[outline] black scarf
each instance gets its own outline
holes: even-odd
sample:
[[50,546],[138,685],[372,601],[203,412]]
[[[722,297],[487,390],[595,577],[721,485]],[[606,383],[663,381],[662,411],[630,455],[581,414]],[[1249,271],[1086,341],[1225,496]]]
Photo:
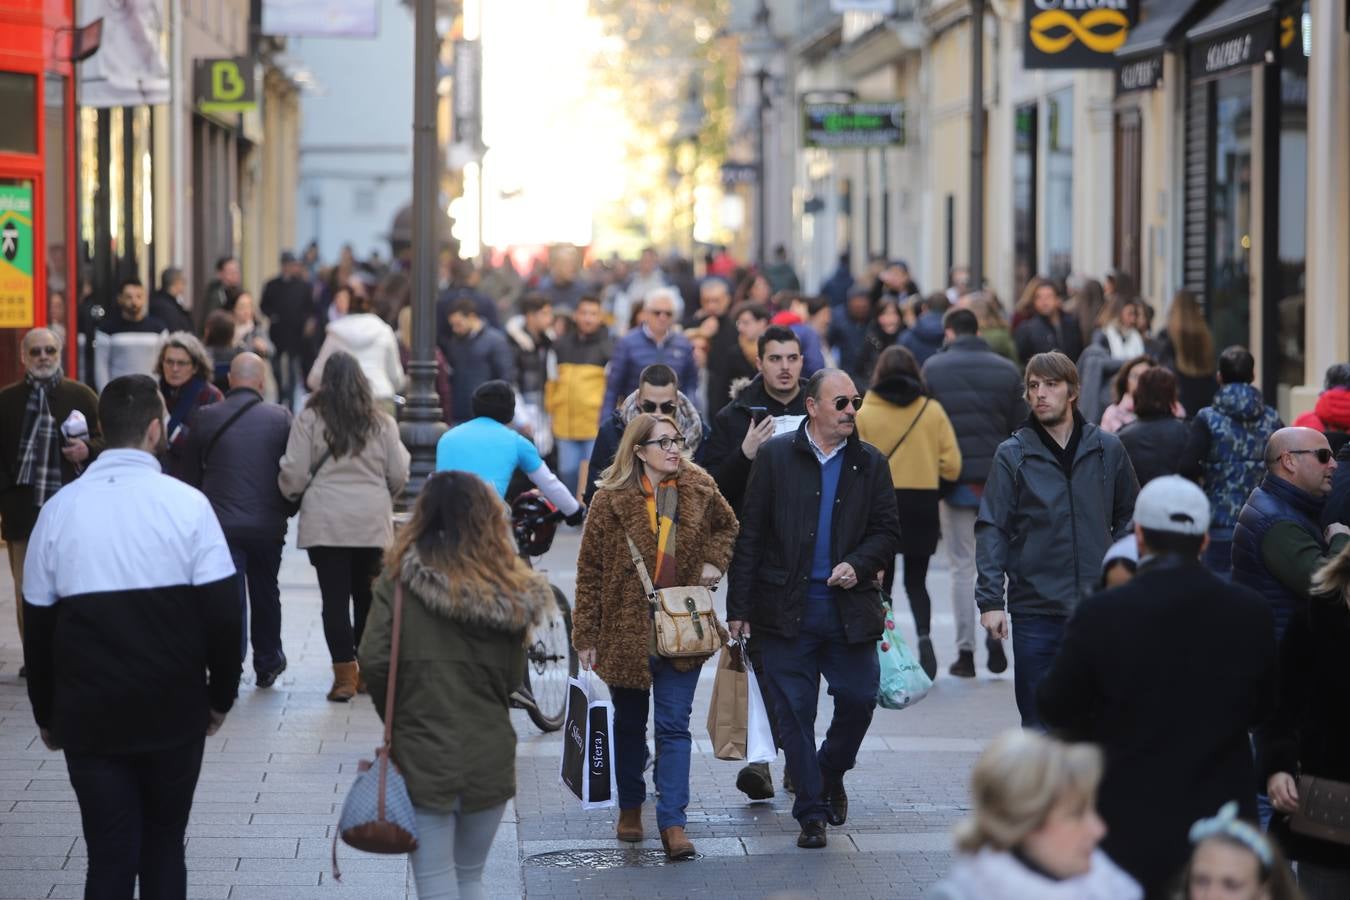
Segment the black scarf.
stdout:
[[1066,477],[1071,477],[1073,464],[1083,431],[1084,420],[1075,406],[1072,410],[1074,423],[1070,438],[1066,446],[1061,447],[1055,439],[1045,428],[1036,417],[1034,412],[1029,415],[1028,422],[1042,442],[1057,460],[1064,471]]
[[26,406],[20,442],[19,467],[15,483],[32,487],[35,505],[40,508],[62,485],[59,427],[50,410],[48,391],[60,383],[62,375],[59,367],[51,377],[37,378],[30,373],[24,378],[30,389]]

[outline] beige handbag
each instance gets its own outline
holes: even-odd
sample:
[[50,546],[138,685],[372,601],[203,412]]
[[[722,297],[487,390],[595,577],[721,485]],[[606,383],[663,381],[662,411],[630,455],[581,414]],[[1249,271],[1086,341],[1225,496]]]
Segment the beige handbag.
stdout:
[[683,586],[660,589],[654,588],[639,550],[630,537],[626,537],[632,558],[653,613],[656,653],[662,657],[673,658],[707,656],[716,652],[722,645],[722,629],[715,612],[712,591],[703,586]]

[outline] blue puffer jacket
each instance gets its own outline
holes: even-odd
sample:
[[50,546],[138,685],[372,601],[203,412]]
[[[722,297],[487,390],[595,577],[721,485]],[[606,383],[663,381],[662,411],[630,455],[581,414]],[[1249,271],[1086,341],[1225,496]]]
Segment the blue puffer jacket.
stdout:
[[1250,384],[1226,384],[1216,394],[1212,405],[1199,410],[1193,427],[1207,429],[1209,433],[1208,452],[1202,466],[1203,483],[1211,508],[1211,529],[1228,529],[1236,524],[1239,513],[1251,492],[1261,483],[1265,471],[1264,454],[1268,438],[1282,426],[1277,412],[1264,404],[1261,392]]
[[1272,526],[1284,522],[1292,522],[1304,530],[1317,544],[1323,554],[1329,552],[1319,522],[1323,502],[1282,479],[1267,475],[1242,508],[1233,534],[1233,581],[1258,591],[1268,601],[1274,618],[1277,641],[1282,638],[1289,621],[1303,603],[1302,599],[1273,576],[1265,564],[1262,552],[1262,542]]

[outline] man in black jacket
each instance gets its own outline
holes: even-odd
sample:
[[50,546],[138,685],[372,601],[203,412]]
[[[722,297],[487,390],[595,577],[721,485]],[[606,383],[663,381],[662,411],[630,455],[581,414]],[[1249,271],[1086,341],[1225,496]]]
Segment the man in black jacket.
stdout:
[[[291,414],[285,407],[262,401],[266,363],[257,355],[246,352],[234,356],[228,374],[230,390],[223,402],[200,408],[183,450],[181,478],[207,495],[222,527],[237,573],[239,601],[243,621],[248,621],[247,611],[252,608],[250,633],[257,687],[270,688],[287,665],[281,642],[281,613],[278,576],[290,507],[278,488],[279,461],[284,454],[291,425]],[[241,633],[241,660],[248,648]]]
[[155,455],[165,440],[164,404],[155,378],[131,374],[111,381],[100,396],[98,411],[107,447],[79,479],[64,487],[43,507],[30,539],[24,587],[29,698],[42,741],[51,750],[63,749],[88,851],[86,897],[132,897],[138,877],[141,897],[184,897],[187,890],[184,839],[207,736],[217,733],[236,698],[240,672],[240,624],[234,566],[212,506],[199,491],[162,472]]
[[1133,581],[1082,601],[1070,619],[1057,657],[1038,690],[1038,711],[1044,723],[1068,739],[1099,744],[1105,752],[1106,768],[1098,796],[1098,809],[1109,830],[1102,849],[1141,883],[1149,897],[1161,897],[1189,854],[1188,830],[1193,821],[1236,799],[1243,817],[1255,821],[1257,786],[1248,732],[1264,721],[1274,706],[1276,659],[1272,614],[1258,593],[1216,577],[1198,559],[1208,539],[1209,504],[1202,490],[1179,475],[1153,479],[1139,494],[1133,518],[1141,563]]
[[[23,574],[28,541],[42,506],[64,485],[74,480],[102,449],[103,443],[97,417],[97,396],[86,385],[63,376],[61,363],[62,347],[54,332],[46,328],[34,328],[24,336],[21,346],[26,377],[0,391],[0,535],[6,543],[14,584],[19,638],[23,639]],[[87,429],[82,437],[61,428],[75,410],[84,417]]]
[[[707,470],[713,475],[722,494],[734,508],[738,508],[748,480],[752,464],[761,446],[777,434],[795,432],[806,415],[804,385],[801,375],[803,363],[800,340],[793,331],[785,326],[771,326],[759,337],[757,348],[760,372],[733,400],[716,413],[705,457]],[[763,417],[756,425],[753,410],[763,409]]]
[[[877,575],[898,550],[898,518],[889,466],[881,453],[856,437],[855,415],[862,402],[850,377],[839,369],[824,369],[806,383],[806,419],[795,432],[776,437],[760,447],[740,511],[741,528],[730,572],[728,626],[734,639],[755,636],[761,655],[765,689],[775,697],[779,735],[797,794],[792,813],[801,825],[798,847],[820,848],[826,845],[825,824],[843,825],[849,808],[842,775],[852,767],[874,711],[880,672],[875,644],[883,633],[884,615]],[[817,752],[814,726],[821,675],[825,675],[835,710],[827,737]]]
[[317,327],[313,290],[304,266],[293,253],[286,251],[281,254],[281,273],[264,286],[260,304],[262,312],[270,321],[270,337],[275,348],[272,363],[281,403],[289,408],[295,401],[296,391],[304,382],[309,340]]
[[[976,613],[974,593],[976,577],[975,552],[975,527],[981,498],[997,447],[1023,423],[1028,415],[1020,371],[978,335],[978,319],[969,308],[948,309],[943,318],[945,346],[923,365],[923,377],[934,398],[940,402],[952,423],[961,453],[962,467],[958,482],[946,493],[941,504],[941,532],[950,561],[953,608],[957,635],[957,658],[949,672],[956,677],[975,677]],[[987,636],[988,669],[997,674],[1006,670],[1007,660],[1001,640]]]

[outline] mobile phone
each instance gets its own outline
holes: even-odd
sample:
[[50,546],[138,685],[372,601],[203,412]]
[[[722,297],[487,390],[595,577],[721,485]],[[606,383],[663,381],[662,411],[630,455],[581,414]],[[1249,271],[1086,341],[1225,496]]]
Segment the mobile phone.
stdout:
[[752,426],[757,426],[765,420],[768,416],[768,411],[766,407],[758,406],[751,406],[749,409],[752,419]]

